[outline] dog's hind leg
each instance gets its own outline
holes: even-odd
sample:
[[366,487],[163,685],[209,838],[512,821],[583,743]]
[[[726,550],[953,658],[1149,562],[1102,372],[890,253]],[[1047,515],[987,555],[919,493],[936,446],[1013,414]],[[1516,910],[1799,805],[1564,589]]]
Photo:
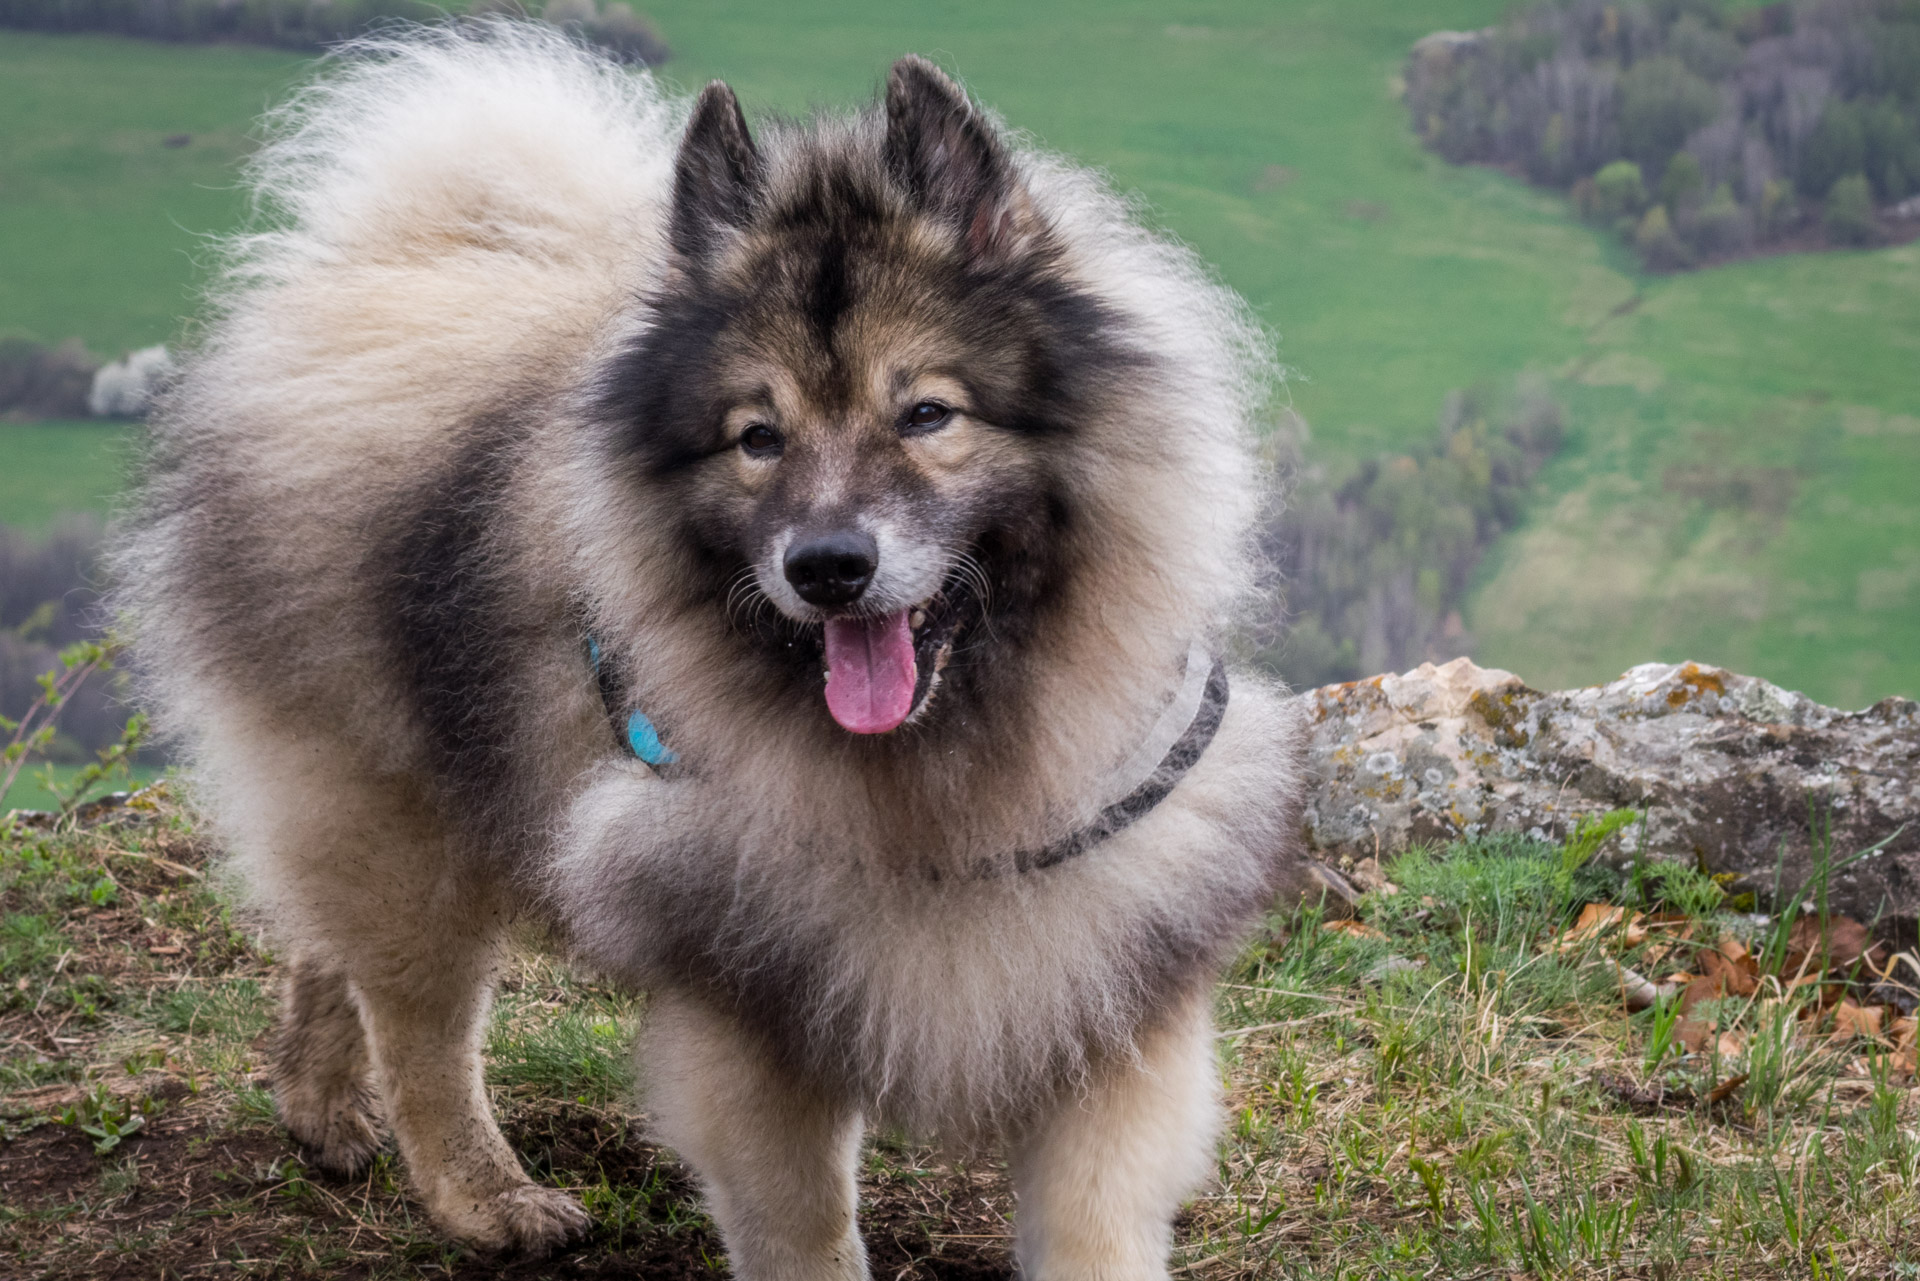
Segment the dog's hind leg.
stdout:
[[283,1010],[272,1053],[273,1090],[280,1117],[291,1134],[306,1148],[314,1165],[338,1174],[353,1175],[365,1167],[381,1144],[377,1104],[360,1013],[344,969],[323,955],[312,953],[295,958],[289,966],[283,996]]
[[1030,1281],[1157,1281],[1166,1277],[1174,1215],[1213,1169],[1219,1118],[1218,1090],[1208,992],[1202,988],[1141,1037],[1137,1058],[1110,1062],[1087,1090],[1065,1092],[1051,1113],[1015,1147],[1011,1163],[1017,1197],[1017,1251],[1022,1277]]
[[479,873],[451,860],[379,934],[364,935],[342,953],[360,1002],[384,1106],[412,1180],[434,1219],[451,1235],[486,1250],[517,1254],[543,1254],[584,1234],[590,1221],[571,1196],[531,1182],[497,1126],[485,1090],[481,1050],[497,969],[503,953],[508,904]]
[[657,997],[641,1048],[654,1131],[694,1168],[724,1239],[733,1275],[743,1281],[861,1281],[868,1276],[865,1249],[856,1227],[856,1167],[863,1124],[857,1111],[816,1094],[768,1062],[761,1048],[726,1019],[680,999]]

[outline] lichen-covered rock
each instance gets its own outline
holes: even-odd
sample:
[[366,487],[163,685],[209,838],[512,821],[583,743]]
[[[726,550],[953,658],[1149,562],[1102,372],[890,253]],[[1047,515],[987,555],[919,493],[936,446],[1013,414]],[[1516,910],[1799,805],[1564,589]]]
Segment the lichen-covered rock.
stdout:
[[[1840,712],[1758,679],[1695,663],[1641,665],[1606,685],[1556,692],[1534,691],[1509,672],[1479,668],[1464,658],[1301,694],[1313,721],[1312,760],[1318,779],[1307,817],[1310,843],[1326,862],[1370,856],[1477,832],[1518,831],[1558,840],[1577,818],[1619,808],[1645,809],[1645,855],[1737,874],[1736,890],[1789,893],[1809,880],[1823,847],[1834,864],[1892,835],[1882,851],[1833,875],[1831,904],[1864,920],[1920,917],[1920,705],[1893,697],[1860,712]],[[1610,841],[1601,857],[1629,861],[1643,840],[1637,825]]]

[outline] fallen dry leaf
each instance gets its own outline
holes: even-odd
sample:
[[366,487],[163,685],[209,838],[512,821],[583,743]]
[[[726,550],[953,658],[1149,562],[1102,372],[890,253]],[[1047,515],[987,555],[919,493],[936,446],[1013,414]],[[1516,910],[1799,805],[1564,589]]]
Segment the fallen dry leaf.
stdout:
[[1863,1006],[1848,998],[1833,1008],[1835,1038],[1858,1035],[1880,1040],[1883,1036],[1882,1029],[1884,1010],[1881,1006]]
[[1379,930],[1355,918],[1346,918],[1335,920],[1324,921],[1321,926],[1323,930],[1346,933],[1362,938],[1375,939],[1383,939],[1387,936]]
[[[1706,1020],[1683,1017],[1675,1023],[1674,1038],[1691,1053],[1708,1053],[1710,1046],[1715,1046],[1714,1025]],[[1720,1033],[1717,1042],[1717,1052],[1722,1057],[1735,1057],[1745,1050],[1745,1039],[1743,1034],[1735,1030]]]
[[1583,908],[1575,925],[1561,935],[1554,945],[1557,950],[1564,952],[1577,949],[1595,941],[1620,927],[1616,941],[1624,946],[1635,946],[1647,938],[1644,914],[1636,912],[1629,919],[1623,907],[1589,902]]
[[1818,915],[1804,915],[1793,922],[1779,973],[1782,978],[1803,982],[1807,976],[1820,977],[1829,969],[1845,969],[1864,959],[1876,970],[1885,968],[1887,948],[1876,943],[1867,927],[1849,917],[1835,914],[1828,916],[1824,932]]
[[1718,950],[1700,952],[1697,959],[1701,974],[1719,985],[1722,995],[1750,996],[1758,989],[1758,967],[1751,957],[1743,957],[1736,961]]
[[1690,978],[1681,996],[1680,1008],[1683,1015],[1690,1013],[1694,1007],[1704,1001],[1718,999],[1727,994],[1718,979],[1704,976]]

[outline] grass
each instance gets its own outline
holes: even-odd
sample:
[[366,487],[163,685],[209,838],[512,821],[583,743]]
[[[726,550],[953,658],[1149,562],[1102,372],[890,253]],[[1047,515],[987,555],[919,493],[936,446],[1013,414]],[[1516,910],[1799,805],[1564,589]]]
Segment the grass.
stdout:
[[[1801,997],[1719,1002],[1714,1016],[1731,1054],[1671,1051],[1672,1007],[1627,1017],[1613,970],[1596,947],[1550,948],[1575,903],[1601,891],[1631,897],[1626,878],[1596,868],[1564,882],[1555,849],[1523,842],[1486,842],[1406,856],[1389,870],[1402,892],[1369,900],[1363,930],[1327,930],[1312,912],[1295,917],[1222,988],[1223,1022],[1261,1029],[1230,1037],[1229,1092],[1238,1117],[1222,1163],[1222,1191],[1199,1212],[1182,1258],[1195,1274],[1230,1276],[1811,1276],[1904,1274],[1918,1253],[1905,1230],[1920,1190],[1920,1143],[1907,1083],[1872,1043],[1841,1045],[1809,1035]],[[1668,892],[1698,902],[1710,880],[1682,869],[1667,878]]]
[[[1752,921],[1724,916],[1713,879],[1682,865],[1632,875],[1526,839],[1500,838],[1402,855],[1353,921],[1327,922],[1316,907],[1274,917],[1219,988],[1222,1069],[1231,1116],[1216,1183],[1182,1215],[1173,1267],[1190,1277],[1806,1277],[1912,1274],[1920,1255],[1905,1228],[1920,1207],[1920,1138],[1907,1061],[1865,1037],[1849,1041],[1804,1015],[1822,1004],[1821,985],[1761,985],[1754,995],[1625,1013],[1613,959],[1652,973],[1689,963],[1689,949]],[[129,822],[0,838],[0,1202],[0,1261],[45,1277],[93,1277],[104,1251],[132,1274],[256,1276],[494,1275],[431,1234],[390,1155],[353,1182],[309,1172],[273,1121],[264,1050],[278,963],[230,912],[190,824],[166,804]],[[585,981],[529,946],[509,965],[487,1042],[489,1090],[507,1133],[537,1175],[580,1194],[597,1231],[567,1262],[568,1275],[718,1275],[720,1247],[680,1165],[645,1142],[625,1048],[645,1005]],[[876,1135],[863,1162],[863,1220],[878,1276],[1006,1276],[1012,1207],[1003,1171]],[[1599,901],[1668,914],[1642,940],[1591,930],[1566,942],[1579,905]]]
[[[303,61],[290,54],[237,46],[162,45],[111,36],[68,37],[8,31],[0,34],[0,115],[9,125],[0,138],[0,243],[12,247],[0,272],[0,329],[53,342],[79,336],[103,357],[173,338],[194,308],[195,259],[203,253],[203,234],[232,228],[245,211],[234,164],[248,149],[254,118],[285,89]],[[165,145],[180,134],[189,139],[182,147]]]
[[[1486,170],[1453,168],[1420,151],[1392,85],[1409,43],[1433,29],[1479,27],[1499,17],[1505,0],[1210,1],[1170,12],[1154,3],[842,5],[825,12],[755,0],[719,5],[663,0],[645,6],[675,47],[665,74],[685,88],[724,75],[757,112],[868,99],[889,59],[909,49],[932,53],[1040,142],[1103,166],[1255,303],[1294,374],[1286,395],[1312,431],[1311,455],[1338,474],[1363,457],[1426,437],[1447,390],[1535,370],[1552,376],[1571,406],[1573,434],[1529,519],[1485,566],[1465,616],[1481,657],[1550,687],[1607,679],[1635,661],[1691,658],[1738,667],[1842,705],[1920,689],[1920,530],[1902,488],[1920,469],[1915,247],[1756,260],[1685,276],[1648,277],[1607,234],[1578,223],[1561,199]],[[17,126],[0,139],[0,242],[38,247],[0,266],[0,325],[54,341],[75,333],[107,353],[169,337],[188,308],[195,234],[229,229],[242,212],[232,176],[253,118],[305,65],[282,53],[0,33],[0,107]],[[10,466],[0,437],[0,474],[52,476],[62,464]],[[159,145],[175,131],[194,136],[184,149]],[[0,519],[15,520],[14,496],[0,494]]]
[[62,517],[75,514],[105,515],[122,485],[130,459],[132,439],[138,428],[121,423],[83,422],[0,423],[0,511],[5,523],[37,535],[45,532]]
[[1594,329],[1586,353],[1562,371],[1576,440],[1542,477],[1549,495],[1486,564],[1466,612],[1482,661],[1516,670],[1543,688],[1573,684],[1650,659],[1694,658],[1765,676],[1838,706],[1860,706],[1891,693],[1920,694],[1920,653],[1904,639],[1920,633],[1920,527],[1910,495],[1920,471],[1920,385],[1908,373],[1920,362],[1920,245],[1872,253],[1774,257],[1657,282],[1637,307]]

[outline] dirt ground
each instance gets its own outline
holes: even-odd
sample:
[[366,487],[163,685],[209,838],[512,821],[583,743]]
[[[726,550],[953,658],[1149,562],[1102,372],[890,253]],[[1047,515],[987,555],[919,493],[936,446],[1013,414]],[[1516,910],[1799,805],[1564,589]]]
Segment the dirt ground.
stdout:
[[[278,979],[273,956],[228,917],[208,881],[208,850],[167,810],[55,834],[19,830],[4,838],[8,877],[0,883],[7,971],[0,1011],[0,1280],[140,1281],[216,1277],[684,1278],[726,1275],[723,1252],[682,1167],[644,1140],[644,1122],[624,1090],[568,1099],[568,1046],[548,1050],[547,1078],[495,1081],[494,1101],[510,1140],[536,1178],[577,1192],[596,1219],[591,1239],[555,1259],[485,1258],[447,1246],[426,1222],[390,1153],[352,1182],[306,1169],[298,1146],[272,1121],[266,1027]],[[956,1164],[924,1151],[878,1143],[866,1160],[861,1219],[876,1278],[956,1281],[1008,1277],[1011,1197],[1001,1170]],[[554,991],[527,992],[521,1032],[536,1049],[580,993],[564,975]],[[142,1115],[137,1129],[101,1153],[101,1136],[84,1132],[88,1110]],[[571,1071],[587,1089],[624,1059],[624,1038]]]

